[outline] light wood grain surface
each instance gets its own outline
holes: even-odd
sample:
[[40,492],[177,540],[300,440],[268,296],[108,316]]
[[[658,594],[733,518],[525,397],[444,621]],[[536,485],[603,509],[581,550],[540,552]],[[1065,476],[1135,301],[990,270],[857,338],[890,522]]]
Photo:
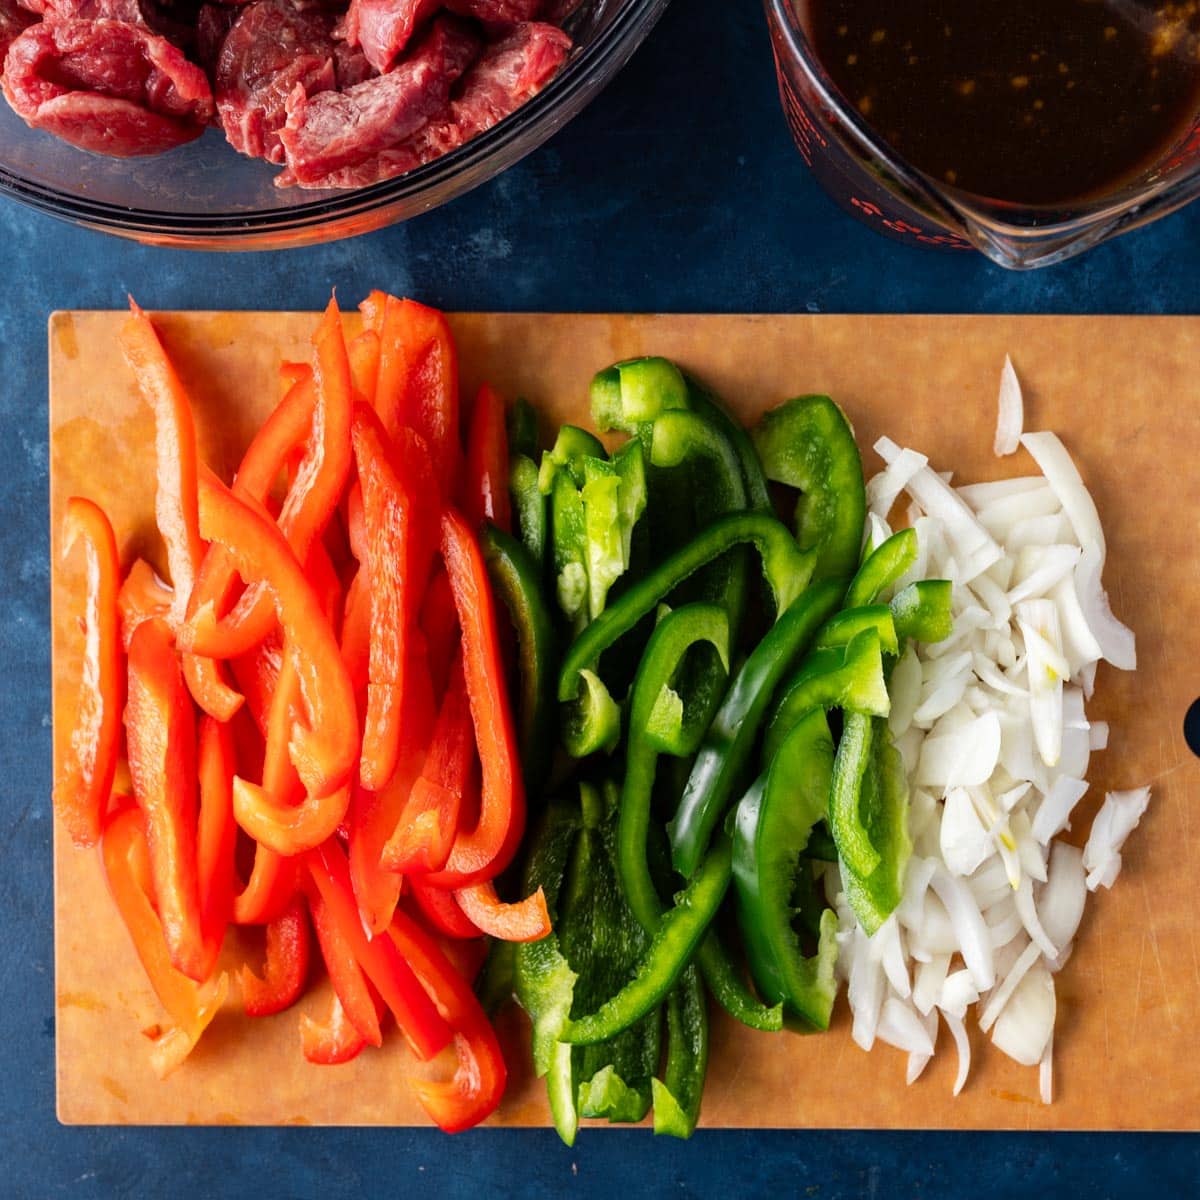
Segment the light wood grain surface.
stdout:
[[[869,446],[882,433],[920,449],[963,482],[1031,471],[1024,454],[997,462],[991,455],[998,373],[1008,351],[1025,386],[1027,427],[1059,431],[1095,494],[1111,547],[1106,578],[1116,612],[1137,631],[1140,669],[1132,676],[1101,666],[1090,715],[1111,722],[1110,748],[1094,756],[1080,833],[1105,790],[1152,783],[1153,805],[1129,843],[1117,886],[1089,902],[1075,954],[1059,977],[1055,1104],[1038,1104],[1036,1071],[1013,1065],[973,1031],[974,1072],[961,1097],[951,1098],[955,1053],[943,1029],[936,1059],[913,1087],[904,1085],[904,1056],[884,1046],[867,1055],[851,1042],[843,999],[832,1032],[825,1036],[763,1035],[717,1021],[702,1123],[711,1126],[1111,1129],[1200,1129],[1200,1062],[1193,1025],[1199,1002],[1200,764],[1182,740],[1183,713],[1200,692],[1200,403],[1200,320],[1167,318],[840,316],[692,316],[468,314],[453,318],[468,389],[483,380],[536,403],[546,423],[587,422],[587,385],[593,370],[615,359],[650,352],[674,357],[717,389],[744,421],[792,394],[824,390],[840,401],[856,426],[869,474],[880,466]],[[56,828],[55,873],[58,1111],[64,1123],[425,1124],[404,1080],[418,1070],[397,1039],[343,1067],[311,1067],[300,1055],[296,1010],[255,1022],[242,1016],[236,991],[187,1065],[164,1083],[153,1076],[140,1030],[161,1017],[108,896],[96,855],[76,852]],[[139,553],[162,561],[153,526],[152,420],[122,361],[117,342],[120,313],[57,313],[51,321],[51,505],[54,530],[68,495],[87,494],[112,514],[125,560]],[[311,314],[163,314],[159,327],[194,396],[202,452],[226,477],[276,397],[279,360],[305,357]],[[71,722],[79,651],[77,565],[55,563],[52,590],[55,747]],[[503,1022],[514,1075],[496,1124],[548,1124],[543,1086],[528,1075],[522,1017],[511,1012]],[[324,1010],[318,991],[301,1008]]]

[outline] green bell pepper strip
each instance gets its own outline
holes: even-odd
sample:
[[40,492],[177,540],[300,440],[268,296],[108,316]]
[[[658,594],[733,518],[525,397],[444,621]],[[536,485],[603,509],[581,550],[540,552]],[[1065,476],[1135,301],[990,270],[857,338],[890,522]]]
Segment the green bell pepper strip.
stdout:
[[650,1097],[625,1082],[614,1064],[608,1063],[587,1080],[580,1084],[578,1090],[578,1105],[580,1116],[587,1118],[605,1118],[614,1123],[635,1123],[642,1120],[649,1108]]
[[699,1113],[708,1060],[708,1020],[704,989],[699,972],[694,965],[687,967],[667,1001],[667,1060],[662,1079],[654,1078],[652,1084],[655,1134],[687,1139],[694,1132]]
[[544,572],[546,548],[549,537],[546,497],[541,492],[538,480],[538,469],[533,460],[522,453],[510,456],[509,477],[509,487],[518,533],[540,575]]
[[677,895],[675,905],[663,915],[649,947],[629,982],[595,1011],[585,1016],[568,1020],[560,1033],[561,1040],[583,1045],[609,1040],[634,1024],[665,999],[690,961],[716,914],[729,886],[732,871],[730,843],[725,840],[715,846],[686,888]]
[[689,376],[687,380],[691,406],[700,415],[706,418],[728,438],[741,464],[748,507],[752,510],[770,513],[774,510],[762,464],[750,436],[742,426],[730,417],[718,401],[715,394]]
[[859,568],[852,581],[846,597],[846,608],[854,608],[875,604],[881,593],[904,575],[916,560],[918,552],[918,538],[915,529],[906,528],[891,536],[870,553]]
[[511,454],[524,456],[532,459],[537,455],[539,442],[537,413],[533,406],[524,398],[517,398],[507,414],[506,419],[508,445]]
[[647,506],[648,499],[644,452],[640,441],[630,441],[616,450],[612,456],[611,461],[620,481],[618,513],[623,562],[628,570],[632,555],[633,531]]
[[[865,932],[872,936],[898,906],[903,894],[904,876],[912,850],[907,824],[908,804],[907,779],[902,757],[891,741],[886,720],[848,713],[835,761],[830,819],[842,864],[842,876],[848,900]],[[871,870],[856,869],[855,862],[871,861],[862,851],[863,841],[872,849],[876,864]],[[844,778],[844,794],[839,796],[839,774]],[[849,815],[839,819],[838,808]],[[857,779],[857,794],[852,790]],[[847,761],[839,767],[843,755]]]
[[594,376],[591,384],[590,399],[593,418],[601,431],[618,430],[629,433],[638,433],[641,426],[654,421],[663,412],[670,409],[685,409],[689,407],[689,389],[686,381],[676,365],[665,358],[649,357],[620,362],[603,369]]
[[745,661],[734,680],[703,741],[676,812],[668,826],[674,868],[687,880],[696,869],[713,833],[741,781],[766,710],[779,683],[805,649],[823,622],[836,610],[845,588],[841,582],[825,581],[814,585],[794,600]]
[[786,736],[801,718],[813,708],[836,708],[886,717],[890,711],[890,700],[884,675],[884,664],[878,632],[870,626],[855,636],[843,649],[831,648],[815,650],[804,661],[775,704],[768,725],[763,748],[763,761],[769,764],[778,752]]
[[550,494],[554,480],[560,469],[565,470],[577,488],[583,488],[585,481],[584,460],[589,457],[603,459],[608,458],[604,446],[595,436],[588,431],[574,425],[562,425],[559,430],[553,449],[543,452],[539,474],[539,482],[543,494]]
[[812,564],[812,555],[799,550],[789,531],[776,519],[763,513],[746,512],[720,517],[687,544],[631,586],[576,638],[565,656],[559,675],[558,697],[563,703],[576,697],[582,671],[595,668],[603,652],[637,624],[640,619],[655,608],[680,582],[733,546],[753,542],[762,556],[763,570],[779,612],[785,612],[807,584]]
[[552,473],[550,490],[551,542],[556,596],[560,609],[574,628],[579,629],[586,623],[589,590],[588,579],[588,545],[583,496],[566,468],[555,468]]
[[[653,785],[660,751],[680,756],[693,754],[711,719],[720,695],[713,692],[705,705],[688,705],[671,687],[690,648],[704,642],[714,647],[722,665],[727,670],[729,649],[728,623],[724,611],[712,605],[691,604],[672,611],[657,624],[646,647],[632,690],[626,765],[619,811],[617,839],[617,866],[623,893],[644,930],[653,934],[664,910],[653,880],[647,856]],[[664,697],[674,697],[680,707],[664,702]]]
[[603,611],[609,589],[625,570],[620,524],[620,480],[612,463],[605,459],[586,458],[584,462],[585,482],[581,492],[585,521],[586,564],[588,583],[587,605],[589,618],[594,619]]
[[803,956],[793,922],[792,898],[811,830],[827,813],[835,752],[824,711],[815,708],[800,720],[784,740],[768,769],[751,787],[737,807],[733,845],[733,867],[738,916],[750,969],[761,994],[819,1029],[828,1029],[836,992],[835,976],[837,916],[827,908],[820,917],[818,952],[811,958]]
[[488,525],[481,536],[481,548],[494,587],[508,612],[517,636],[518,654],[517,708],[520,757],[528,797],[538,796],[549,771],[555,716],[553,691],[556,661],[555,631],[544,600],[539,573],[523,545],[504,531]]
[[949,636],[953,628],[953,618],[951,602],[952,582],[945,580],[924,580],[910,584],[900,591],[890,604],[898,635],[902,638],[909,638],[926,643],[938,642]]
[[697,954],[697,962],[709,991],[722,1009],[737,1021],[753,1029],[768,1032],[779,1032],[783,1027],[783,1005],[765,1006],[754,994],[743,977],[717,931],[713,929],[709,931]]
[[819,630],[814,640],[814,649],[844,646],[865,630],[872,629],[878,634],[881,650],[884,654],[896,656],[899,652],[899,640],[891,610],[887,605],[869,605],[860,607],[847,607],[832,618]]
[[621,709],[597,674],[589,669],[580,673],[584,688],[579,697],[562,707],[560,730],[563,746],[572,757],[580,759],[601,751],[611,753],[619,742],[621,730]]
[[547,810],[540,829],[534,839],[523,879],[523,886],[531,895],[539,886],[543,889],[553,928],[545,938],[516,946],[514,966],[514,988],[519,1003],[533,1023],[532,1054],[536,1076],[543,1078],[551,1068],[560,1029],[569,1016],[577,977],[563,953],[558,934],[559,903],[565,875],[581,826],[578,809],[562,804],[553,804]]
[[579,1116],[577,1106],[578,1079],[575,1068],[576,1048],[567,1043],[553,1042],[551,1049],[551,1059],[546,1072],[548,1101],[554,1126],[564,1144],[569,1147],[573,1145],[577,1133]]
[[851,425],[842,411],[827,395],[800,396],[765,414],[752,435],[767,478],[801,490],[795,513],[796,538],[800,545],[818,552],[813,579],[849,578],[857,569],[866,514],[865,490],[860,456]]

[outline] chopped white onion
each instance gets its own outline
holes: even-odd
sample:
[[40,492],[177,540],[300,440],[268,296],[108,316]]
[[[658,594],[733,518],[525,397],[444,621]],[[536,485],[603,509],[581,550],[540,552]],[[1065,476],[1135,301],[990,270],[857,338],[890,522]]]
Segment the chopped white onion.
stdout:
[[1028,943],[1020,953],[1002,981],[989,998],[980,1019],[980,1027],[985,1033],[989,1031],[1018,987],[1025,975],[1041,957],[1041,949],[1033,943]]
[[1016,908],[1024,928],[1033,942],[1048,959],[1056,959],[1060,951],[1047,934],[1040,921],[1033,896],[1033,880],[1027,876],[1022,879],[1016,893]]
[[1089,786],[1086,781],[1061,774],[1056,779],[1051,791],[1042,800],[1034,816],[1032,830],[1035,839],[1045,845],[1061,831],[1070,827],[1070,816],[1076,805],[1087,791]]
[[883,1006],[876,1033],[879,1040],[909,1053],[932,1055],[934,1047],[933,1042],[922,1020],[913,1008],[897,997],[889,996]]
[[941,994],[949,969],[950,955],[946,954],[933,955],[917,969],[912,994],[912,1001],[919,1012],[926,1016],[936,1004]]
[[1043,475],[1030,475],[1026,476],[961,485],[956,489],[961,498],[976,512],[981,511],[997,500],[1022,492],[1042,490],[1049,487]]
[[930,886],[945,907],[966,965],[978,990],[982,992],[991,988],[995,978],[993,953],[986,923],[967,886],[948,872],[945,867],[939,866],[931,877]]
[[1026,972],[997,1019],[992,1034],[992,1041],[1000,1050],[1019,1063],[1030,1067],[1039,1065],[1053,1034],[1056,1011],[1056,1001],[1053,977],[1044,964],[1038,961]]
[[928,465],[928,459],[918,452],[910,449],[903,449],[887,464],[884,470],[869,480],[866,486],[867,505],[871,512],[886,518],[898,497],[916,473]]
[[1101,886],[1109,888],[1115,880],[1122,864],[1120,851],[1127,837],[1138,824],[1148,805],[1150,794],[1149,786],[1128,791],[1107,793],[1105,800],[1095,818],[1083,855],[1083,865],[1088,870],[1087,885],[1089,890],[1094,891]]
[[969,1006],[978,1002],[980,995],[969,970],[962,969],[949,973],[942,989],[941,997],[938,1002],[938,1006],[944,1014],[951,1014],[963,1019]]
[[993,712],[974,719],[958,732],[927,737],[921,747],[915,782],[936,787],[966,786],[986,782],[991,776],[999,759],[1001,744],[1001,729],[999,717]]
[[1066,448],[1056,434],[1049,432],[1024,433],[1020,440],[1036,461],[1059,500],[1071,523],[1079,546],[1098,546],[1102,563],[1106,553],[1106,545],[1103,531],[1095,504]]
[[1055,586],[1072,572],[1081,559],[1081,552],[1078,546],[1064,544],[1047,546],[1027,546],[1019,552],[1016,558],[1015,578],[1019,581],[1009,589],[1008,599],[1014,606],[1023,600],[1040,598],[1048,595]]
[[958,1061],[958,1067],[953,1090],[954,1097],[959,1095],[968,1078],[971,1062],[970,1042],[961,1016],[943,1010],[943,1017],[955,1043]]
[[1013,454],[1019,446],[1024,420],[1023,400],[1020,384],[1010,358],[1006,355],[1000,378],[997,425],[994,442],[994,452],[997,457]]
[[1063,961],[1063,951],[1074,938],[1082,918],[1087,893],[1082,851],[1068,843],[1057,841],[1051,850],[1047,881],[1037,897],[1038,916],[1044,931],[1052,943],[1060,948],[1056,962]]
[[1103,750],[1107,748],[1109,736],[1109,726],[1107,722],[1098,721],[1090,723],[1089,730],[1089,746],[1092,751]]
[[1039,1094],[1041,1102],[1045,1105],[1051,1105],[1053,1098],[1053,1030],[1052,1030],[1039,1065]]
[[1080,607],[1086,624],[1101,650],[1101,657],[1120,670],[1136,670],[1136,646],[1133,632],[1113,615],[1107,594],[1102,586],[1103,551],[1089,545],[1084,551],[1075,573],[1075,584]]
[[992,841],[987,829],[981,821],[969,793],[962,786],[948,790],[945,796],[940,829],[939,843],[942,858],[951,873],[960,876],[970,876],[993,851]]

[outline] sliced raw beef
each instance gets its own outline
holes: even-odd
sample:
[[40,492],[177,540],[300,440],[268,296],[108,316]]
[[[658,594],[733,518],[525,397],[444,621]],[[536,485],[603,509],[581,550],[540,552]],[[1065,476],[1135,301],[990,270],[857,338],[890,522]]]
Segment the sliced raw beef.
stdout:
[[38,0],[46,20],[95,20],[106,19],[122,21],[136,25],[148,24],[143,15],[140,0]]
[[533,23],[516,28],[506,40],[488,48],[459,84],[460,95],[446,109],[402,143],[380,151],[364,161],[312,181],[300,181],[287,172],[276,181],[281,187],[297,181],[308,187],[335,188],[359,187],[393,178],[449,152],[513,112],[544,87],[566,59],[571,46],[570,39],[555,27]]
[[169,42],[139,27],[113,20],[55,20],[28,28],[13,41],[5,62],[3,91],[11,106],[28,125],[53,134],[87,151],[122,157],[159,153],[197,138],[213,115],[213,103],[207,77]]
[[504,25],[511,25],[530,21],[540,13],[544,6],[544,0],[444,0],[445,7],[463,16],[470,17],[489,24]]
[[214,73],[214,91],[220,120],[230,144],[241,153],[279,163],[284,161],[278,133],[285,122],[288,97],[298,88],[304,95],[331,90],[337,85],[333,56],[332,19],[326,12],[298,12],[288,0],[258,0],[242,9],[222,44]]
[[441,0],[352,0],[338,33],[350,46],[360,47],[368,62],[380,73],[386,72],[409,43],[417,29],[435,14],[442,5]]
[[326,92],[310,97],[298,86],[289,98],[287,122],[280,135],[286,155],[288,180],[309,185],[330,174],[350,168],[409,138],[445,107],[451,87],[478,53],[479,41],[470,28],[453,18],[441,17],[434,22],[428,34],[393,71],[340,92]]
[[368,60],[361,48],[350,46],[346,41],[335,41],[333,50],[337,86],[339,90],[345,90],[376,76],[378,73]]
[[4,60],[8,47],[24,29],[38,20],[36,14],[19,6],[12,0],[0,0],[0,72],[2,72]]
[[195,59],[210,75],[214,72],[223,42],[238,17],[238,8],[223,4],[204,4],[198,13],[195,42]]

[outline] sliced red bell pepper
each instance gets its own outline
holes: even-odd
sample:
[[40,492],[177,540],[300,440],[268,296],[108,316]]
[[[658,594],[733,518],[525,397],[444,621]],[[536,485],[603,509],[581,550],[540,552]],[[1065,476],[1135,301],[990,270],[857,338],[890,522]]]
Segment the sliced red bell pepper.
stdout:
[[378,335],[373,329],[365,329],[349,343],[347,348],[352,381],[355,394],[358,400],[373,406],[375,396],[380,360],[380,340]]
[[326,905],[330,919],[336,923],[361,966],[382,997],[418,1058],[428,1060],[448,1044],[452,1032],[432,1003],[408,964],[387,935],[369,938],[363,929],[352,892],[345,854],[332,838],[307,857],[306,862],[313,882]]
[[483,933],[470,920],[456,901],[453,892],[425,884],[419,876],[413,876],[409,881],[409,894],[426,922],[438,934],[457,940],[478,938]]
[[432,574],[421,609],[420,624],[425,640],[435,697],[440,699],[445,694],[452,664],[455,660],[459,637],[458,621],[448,577],[439,565]]
[[233,918],[237,924],[266,924],[278,917],[286,908],[298,887],[297,860],[277,854],[260,843],[256,845],[254,861],[250,877],[244,889],[234,897]]
[[357,939],[346,934],[341,923],[335,918],[319,890],[310,883],[308,889],[309,905],[318,942],[334,991],[345,1017],[365,1042],[377,1047],[382,1044],[381,1017],[356,953]]
[[[307,446],[278,517],[278,526],[297,560],[306,563],[312,545],[321,535],[340,500],[352,463],[350,431],[353,405],[353,390],[346,346],[336,302],[332,300],[314,337],[315,357],[313,385],[315,397]],[[269,595],[242,571],[247,589],[228,615],[215,614],[205,653],[225,659],[242,654],[268,635],[276,616]]]
[[277,631],[252,651],[229,662],[238,687],[245,699],[245,707],[258,731],[265,738],[267,731],[269,714],[283,660],[282,635]]
[[186,1058],[223,1003],[228,992],[228,979],[225,973],[200,985],[175,969],[170,959],[164,929],[143,882],[149,873],[144,815],[134,804],[118,801],[107,819],[102,836],[102,858],[109,889],[154,992],[176,1025],[156,1038],[150,1061],[160,1078],[170,1073]]
[[128,699],[125,714],[129,766],[136,798],[145,816],[157,906],[173,965],[191,978],[201,981],[206,975],[197,872],[197,788],[195,715],[174,648],[170,628],[163,620],[144,621],[135,632],[129,651]]
[[484,933],[500,940],[514,942],[532,942],[546,937],[551,931],[551,924],[544,895],[541,888],[525,899],[515,903],[506,903],[500,900],[493,883],[488,881],[455,891],[454,898],[470,921]]
[[75,719],[63,757],[59,764],[53,798],[54,808],[77,847],[95,846],[112,790],[120,744],[122,703],[124,690],[118,604],[120,577],[118,553],[114,533],[106,514],[90,500],[72,496],[66,504],[63,525],[63,558],[82,539],[86,557],[86,583],[83,620],[84,649]]
[[511,532],[511,502],[509,490],[509,455],[504,401],[486,382],[480,388],[472,411],[467,441],[467,453],[461,500],[464,514],[477,528],[487,521],[506,532]]
[[356,694],[365,693],[369,674],[370,625],[371,621],[369,588],[366,582],[366,571],[360,567],[346,592],[345,611],[341,634],[341,653]]
[[143,621],[155,617],[170,621],[173,603],[173,595],[171,589],[157,574],[146,560],[139,558],[134,561],[120,586],[118,597],[122,645],[126,650],[138,625]]
[[376,793],[361,787],[356,788],[349,815],[348,856],[353,889],[363,923],[372,936],[386,930],[401,892],[402,876],[387,868],[381,859],[384,846],[396,829],[422,764],[429,739],[434,703],[423,652],[416,652],[406,670],[408,682],[401,722],[403,734],[397,766],[385,787]]
[[420,1102],[435,1123],[446,1132],[458,1132],[476,1125],[497,1109],[507,1082],[507,1071],[497,1036],[467,980],[461,976],[430,934],[401,909],[396,915],[389,932],[390,939],[415,972],[453,1032],[459,1065],[450,1081],[414,1081],[412,1086]]
[[283,360],[280,364],[279,373],[281,397],[286,396],[291,389],[298,383],[306,379],[311,379],[311,365],[303,362]]
[[[353,771],[358,749],[358,721],[353,690],[335,639],[319,599],[278,528],[260,512],[236,497],[206,471],[200,485],[201,528],[211,540],[227,546],[243,579],[267,583],[285,636],[285,655],[295,667],[306,720],[294,725],[288,752],[311,798],[322,798],[340,791]],[[204,607],[180,628],[180,640],[191,653],[212,653],[208,638],[216,624],[212,608]]]
[[388,871],[416,874],[442,870],[446,865],[457,833],[462,806],[470,781],[475,752],[474,732],[460,653],[455,659],[422,767],[392,828],[393,832],[382,850],[382,864]]
[[310,932],[304,902],[296,895],[283,913],[266,927],[266,946],[264,972],[261,978],[246,965],[242,966],[241,977],[244,1010],[248,1016],[255,1017],[273,1015],[291,1006],[301,996],[308,975],[310,952]]
[[429,875],[428,883],[457,888],[496,877],[511,861],[524,830],[525,806],[524,790],[517,756],[513,720],[507,692],[494,603],[487,570],[477,542],[466,520],[451,508],[442,515],[442,553],[461,627],[465,676],[482,773],[482,786],[479,818],[474,828],[457,836],[445,870]]
[[233,914],[237,829],[232,810],[232,783],[236,768],[233,732],[230,726],[205,716],[200,723],[198,745],[199,812],[197,834],[197,872],[202,934],[205,950],[204,976],[211,974],[220,952],[227,926]]
[[427,481],[432,479],[432,464],[418,465],[424,446],[406,430],[400,431],[396,454],[391,452],[387,436],[372,408],[359,404],[353,421],[353,442],[363,500],[364,548],[371,609],[367,705],[359,773],[365,789],[379,792],[391,778],[399,755],[406,664],[412,654],[420,601],[425,591],[434,550],[433,523],[429,515]]
[[198,460],[191,401],[149,318],[130,297],[131,316],[122,327],[120,338],[125,357],[133,372],[143,396],[154,412],[155,426],[156,474],[156,521],[166,549],[173,590],[172,618],[177,622],[183,619],[204,551],[197,515],[197,486]]
[[305,1060],[318,1065],[338,1065],[354,1060],[369,1042],[349,1018],[336,992],[331,998],[329,1014],[322,1023],[304,1013],[300,1016],[300,1026],[302,1050]]
[[445,315],[415,302],[387,296],[384,301],[380,328],[380,362],[376,393],[376,409],[388,434],[394,438],[405,427],[417,432],[428,444],[435,466],[436,476],[444,496],[455,496],[462,458],[459,409],[457,352]]

